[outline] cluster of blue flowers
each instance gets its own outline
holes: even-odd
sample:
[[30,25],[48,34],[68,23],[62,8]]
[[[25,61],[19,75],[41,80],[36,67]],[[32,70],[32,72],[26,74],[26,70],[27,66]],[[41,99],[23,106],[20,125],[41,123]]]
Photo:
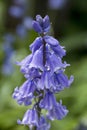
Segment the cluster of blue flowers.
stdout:
[[[73,81],[73,77],[72,75],[68,81],[68,78],[64,73],[66,67],[70,65],[65,62],[63,64],[62,60],[63,56],[67,55],[66,54],[66,50],[65,52],[64,47],[60,46],[59,42],[54,38],[53,37],[48,35],[48,33],[50,30],[51,26],[49,18],[49,16],[47,15],[43,18],[39,15],[37,15],[35,21],[32,22],[34,30],[40,35],[38,36],[30,46],[30,51],[31,49],[32,54],[29,55],[24,59],[20,62],[17,62],[17,66],[18,64],[20,67],[21,72],[23,73],[26,79],[26,80],[21,87],[16,87],[13,94],[13,97],[16,101],[17,99],[18,104],[23,104],[26,106],[31,105],[31,109],[28,109],[25,114],[22,120],[18,120],[18,124],[22,124],[27,125],[30,127],[30,130],[34,129],[37,130],[49,130],[50,128],[50,123],[47,121],[52,120],[56,120],[54,119],[60,120],[66,116],[68,112],[68,111],[65,106],[62,105],[62,101],[61,99],[58,103],[55,96],[55,94],[69,87]],[[46,110],[46,113],[44,114],[43,110]]]
[[16,40],[15,36],[16,38],[16,33],[18,37],[23,40],[27,35],[27,32],[31,30],[32,28],[32,18],[30,16],[26,16],[27,6],[27,2],[29,1],[25,0],[12,0],[13,4],[11,6],[8,10],[9,15],[15,18],[16,19],[21,19],[21,22],[18,24],[17,24],[15,32],[15,34],[11,33],[12,32],[7,32],[3,37],[3,43],[2,48],[5,55],[4,56],[4,61],[2,67],[2,74],[7,75],[13,74],[12,73],[14,70],[13,63],[12,59],[15,53],[15,51],[13,47],[13,43],[14,44]]
[[27,31],[32,29],[32,18],[28,16],[26,16],[28,1],[26,0],[13,0],[13,6],[12,4],[8,11],[10,16],[11,16],[17,19],[21,19],[22,22],[17,25],[16,30],[17,35],[21,38],[25,38],[27,34]]

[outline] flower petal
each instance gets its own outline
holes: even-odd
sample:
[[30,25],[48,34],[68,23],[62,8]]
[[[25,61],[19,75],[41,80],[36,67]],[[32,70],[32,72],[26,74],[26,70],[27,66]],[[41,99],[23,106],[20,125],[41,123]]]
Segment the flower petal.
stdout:
[[49,111],[47,115],[48,119],[53,120],[55,119],[60,120],[62,119],[67,115],[68,111],[64,105],[63,107],[61,100],[59,104],[58,102],[56,107],[55,105],[54,108]]
[[18,104],[20,104],[20,105],[24,103],[24,105],[30,105],[31,103],[32,98],[33,100],[33,94],[36,88],[35,83],[32,81],[28,80],[26,81],[25,81],[23,85],[18,89],[18,87],[16,87],[12,96],[13,96],[13,98],[17,100]]
[[50,45],[54,46],[58,46],[59,42],[54,38],[51,36],[44,36],[44,38],[45,42],[49,44]]
[[48,93],[47,91],[44,97],[40,102],[39,106],[42,108],[49,110],[53,109],[54,106],[56,106],[56,100],[54,94],[52,92],[48,91]]
[[34,54],[33,57],[33,58],[29,66],[29,68],[35,67],[33,68],[38,68],[43,71],[43,67],[44,69],[43,64],[43,54],[42,49],[37,50]]
[[58,45],[55,47],[56,46],[51,46],[52,51],[53,50],[55,54],[61,58],[66,55],[66,51],[64,50],[62,46]]
[[35,109],[29,109],[31,110],[27,110],[26,113],[25,113],[23,118],[22,121],[18,120],[18,124],[22,124],[30,126],[29,125],[31,126],[29,127],[34,126],[38,126],[38,117],[37,113]]
[[43,27],[45,32],[48,32],[50,28],[50,23],[49,16],[47,14],[43,19]]
[[62,62],[61,58],[56,56],[54,53],[50,55],[48,55],[47,60],[46,66],[49,66],[50,67],[52,72],[56,72],[58,70],[62,68],[65,68],[66,66],[66,62],[64,65]]
[[42,29],[40,25],[37,21],[33,21],[32,24],[33,27],[36,32],[41,33],[42,31]]
[[50,123],[47,122],[44,116],[41,116],[39,122],[39,126],[38,124],[37,130],[49,130],[50,128]]
[[36,51],[41,47],[42,43],[42,38],[41,37],[37,37],[34,42],[30,45],[30,49],[34,55],[35,50]]

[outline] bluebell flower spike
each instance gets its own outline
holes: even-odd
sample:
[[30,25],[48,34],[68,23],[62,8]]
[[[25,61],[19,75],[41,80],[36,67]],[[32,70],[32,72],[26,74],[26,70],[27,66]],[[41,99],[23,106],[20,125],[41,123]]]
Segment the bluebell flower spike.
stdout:
[[18,122],[17,120],[18,124],[21,124],[30,126],[31,129],[33,126],[38,126],[38,115],[36,110],[34,109],[29,109],[31,110],[27,110],[26,113],[25,113],[22,121],[18,120]]
[[[21,62],[17,62],[17,66],[18,64],[20,67],[21,72],[23,73],[26,80],[23,85],[19,88],[18,87],[14,90],[13,97],[20,105],[23,104],[26,106],[28,105],[31,106],[31,109],[26,112],[24,116],[22,121],[18,120],[18,124],[22,124],[27,125],[30,127],[30,130],[34,129],[35,130],[49,130],[51,126],[51,123],[50,125],[49,120],[56,120],[54,119],[60,120],[64,118],[68,113],[69,112],[65,106],[63,105],[62,104],[62,99],[59,103],[56,99],[55,95],[66,88],[69,88],[74,79],[73,75],[72,77],[71,75],[69,80],[68,77],[65,73],[65,70],[67,66],[71,66],[65,62],[67,61],[64,61],[63,63],[62,59],[66,54],[66,50],[60,45],[59,41],[54,38],[53,37],[48,35],[49,30],[51,26],[50,27],[50,23],[49,16],[47,15],[43,18],[39,15],[37,15],[35,20],[32,22],[33,28],[39,35],[30,46],[30,48],[31,52],[33,53],[24,58]],[[44,114],[42,110],[46,110],[46,114]]]

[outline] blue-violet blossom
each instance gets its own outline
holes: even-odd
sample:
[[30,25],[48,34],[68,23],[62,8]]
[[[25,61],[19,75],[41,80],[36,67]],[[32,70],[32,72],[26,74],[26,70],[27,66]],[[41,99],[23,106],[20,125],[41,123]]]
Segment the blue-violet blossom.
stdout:
[[[43,18],[39,15],[36,16],[36,20],[34,20],[32,24],[34,29],[39,35],[30,46],[30,51],[31,49],[32,54],[29,55],[20,62],[16,62],[18,63],[16,64],[20,66],[20,71],[23,73],[26,80],[22,86],[20,88],[16,87],[13,94],[13,97],[16,101],[17,99],[18,104],[24,104],[25,106],[32,105],[30,110],[27,110],[22,120],[23,121],[18,120],[18,124],[22,124],[27,125],[30,127],[30,130],[34,129],[37,130],[49,130],[50,128],[50,123],[47,121],[49,120],[53,120],[55,119],[60,120],[66,116],[68,112],[67,108],[66,107],[62,105],[62,101],[61,99],[58,103],[55,96],[55,94],[56,94],[63,90],[69,87],[73,81],[73,76],[70,76],[70,79],[68,79],[67,74],[66,76],[64,72],[66,67],[70,65],[65,62],[62,62],[62,57],[66,55],[66,50],[65,52],[64,47],[60,46],[59,41],[58,41],[53,37],[48,35],[49,30],[51,26],[50,23],[49,16],[47,15]],[[46,114],[44,116],[42,109],[46,110]]]

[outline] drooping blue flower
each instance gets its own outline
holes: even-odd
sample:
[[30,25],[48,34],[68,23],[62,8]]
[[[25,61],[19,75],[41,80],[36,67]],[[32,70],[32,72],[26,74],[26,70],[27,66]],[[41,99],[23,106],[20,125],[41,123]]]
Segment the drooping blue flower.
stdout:
[[25,74],[28,73],[28,68],[30,63],[32,59],[32,55],[33,54],[29,55],[26,57],[20,62],[16,62],[17,65],[21,66],[20,71],[21,69],[21,72]]
[[[51,75],[49,70],[48,71],[44,71],[41,75],[42,76],[38,79],[37,83],[37,86],[38,90],[51,89],[52,85],[51,87],[51,82],[50,78],[51,80]],[[50,68],[46,68],[48,69]]]
[[42,49],[43,51],[42,45],[34,54],[31,62],[29,66],[30,68],[34,68],[32,67],[37,68],[38,68],[43,71],[44,67],[43,64],[43,53]]
[[43,43],[42,42],[42,38],[41,37],[37,37],[34,41],[30,46],[30,49],[34,55],[34,51],[35,53],[36,51],[37,50],[41,47]]
[[25,78],[28,78],[29,80],[29,78],[33,80],[37,79],[35,78],[40,78],[41,76],[41,74],[39,70],[40,69],[32,68],[31,69],[30,68],[26,74],[25,73]]
[[53,107],[55,107],[57,103],[56,104],[56,100],[55,97],[53,93],[49,91],[48,90],[45,94],[44,98],[41,100],[39,104],[40,108],[43,108],[49,110],[53,109]]
[[50,46],[50,48],[57,56],[61,58],[66,55],[66,51],[64,49],[64,47],[63,47],[58,44],[57,46]]
[[51,53],[53,54],[49,54],[47,57],[46,67],[47,66],[49,66],[52,72],[55,72],[60,69],[65,68],[67,68],[65,67],[69,65],[65,62],[63,64],[61,58],[56,56],[55,53]]
[[20,104],[20,105],[24,103],[26,105],[30,105],[33,98],[34,98],[33,94],[36,88],[36,86],[34,82],[35,81],[28,80],[25,82],[24,83],[20,88],[16,87],[13,94],[13,97],[16,101],[17,99],[18,104]]
[[40,91],[41,90],[47,89],[52,91],[53,92],[59,92],[63,90],[65,89],[63,88],[67,88],[70,87],[71,83],[72,83],[74,79],[73,75],[72,77],[71,75],[69,80],[68,77],[64,74],[63,70],[57,70],[59,71],[52,74],[50,70],[50,68],[46,68],[49,70],[46,70],[41,74],[39,79],[37,83],[37,87]]
[[37,128],[37,130],[49,130],[50,128],[50,123],[47,122],[44,116],[41,116],[39,120],[39,124]]
[[60,103],[57,103],[56,107],[55,105],[53,109],[49,110],[47,115],[48,119],[53,120],[55,119],[60,120],[66,116],[69,111],[67,110],[65,106],[62,105],[62,101],[58,102]]
[[72,77],[71,75],[69,80],[68,77],[64,74],[63,70],[59,70],[58,72],[53,74],[51,78],[51,82],[54,87],[55,88],[53,88],[55,92],[59,92],[63,90],[65,88],[66,88],[70,87],[71,83],[72,83],[74,79],[73,75]]
[[18,122],[17,120],[18,124],[22,124],[27,125],[31,128],[29,129],[32,130],[33,126],[37,126],[38,128],[38,115],[36,109],[29,109],[31,110],[27,110],[26,113],[25,113],[23,118],[22,121],[18,120]]
[[20,69],[23,74],[24,74],[25,78],[29,79],[27,78],[32,79],[33,79],[37,77],[40,77],[41,73],[40,75],[39,69],[38,69],[34,67],[30,68],[30,64],[32,60],[32,54],[29,55],[22,60],[23,61],[17,62],[15,63],[20,66],[22,67]]

